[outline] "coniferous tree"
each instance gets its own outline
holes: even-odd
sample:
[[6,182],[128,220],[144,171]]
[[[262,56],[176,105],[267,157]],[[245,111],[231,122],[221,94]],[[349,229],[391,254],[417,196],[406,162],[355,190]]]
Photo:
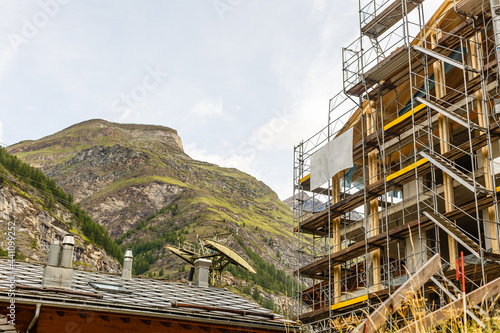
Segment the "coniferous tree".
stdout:
[[96,223],[80,208],[79,204],[74,204],[72,196],[65,193],[61,188],[57,186],[54,180],[49,178],[41,171],[20,160],[15,156],[8,153],[5,148],[0,148],[0,183],[5,182],[7,178],[7,171],[16,176],[23,183],[35,189],[39,190],[49,204],[49,209],[55,208],[56,202],[68,209],[76,218],[84,235],[97,244],[103,247],[106,252],[114,257],[121,262],[123,262],[123,253],[118,245],[112,239],[104,228]]

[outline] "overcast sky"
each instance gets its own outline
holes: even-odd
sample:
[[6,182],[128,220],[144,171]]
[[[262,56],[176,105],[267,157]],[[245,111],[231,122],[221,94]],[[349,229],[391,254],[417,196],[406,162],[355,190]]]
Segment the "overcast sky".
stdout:
[[283,199],[292,196],[293,146],[326,126],[329,99],[342,88],[341,47],[346,46],[358,36],[358,0],[180,0],[148,1],[44,0],[38,1],[0,0],[0,143],[10,145],[23,140],[40,138],[82,121],[97,118],[115,122],[164,125],[176,129],[181,137],[186,152],[193,158],[240,169],[265,182]]

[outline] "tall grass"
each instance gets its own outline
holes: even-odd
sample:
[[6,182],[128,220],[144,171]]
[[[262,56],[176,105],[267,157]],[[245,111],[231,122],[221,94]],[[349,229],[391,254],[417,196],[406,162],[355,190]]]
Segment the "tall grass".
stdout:
[[[413,332],[418,333],[440,333],[444,332],[457,333],[467,332],[472,333],[486,332],[487,333],[500,332],[500,311],[498,297],[493,301],[489,301],[487,307],[485,302],[478,307],[486,310],[483,315],[477,309],[468,309],[475,314],[485,326],[484,328],[468,315],[464,316],[463,311],[448,314],[448,318],[427,329],[421,325],[417,325]],[[386,318],[387,323],[381,327],[378,332],[396,332],[410,324],[423,318],[431,312],[437,310],[437,306],[428,303],[420,292],[415,294],[408,294],[407,298],[399,309],[390,318]],[[347,315],[338,317],[330,320],[330,326],[333,332],[350,332],[356,328],[360,323],[364,321],[353,315]]]

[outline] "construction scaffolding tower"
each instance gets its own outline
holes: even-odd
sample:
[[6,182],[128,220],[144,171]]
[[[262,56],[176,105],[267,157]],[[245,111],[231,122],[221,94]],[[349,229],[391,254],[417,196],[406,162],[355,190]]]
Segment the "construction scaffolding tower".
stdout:
[[[359,0],[360,36],[343,50],[343,90],[330,100],[327,126],[294,148],[294,241],[297,258],[296,270],[301,282],[297,284],[297,318],[316,332],[339,331],[358,323],[437,252],[442,256],[444,270],[422,288],[429,309],[448,304],[449,290],[457,290],[453,280],[459,253],[464,251],[467,289],[473,290],[500,275],[499,233],[496,177],[500,174],[500,136],[497,45],[494,40],[500,41],[500,21],[494,12],[500,11],[500,0],[446,0],[428,21],[424,20],[424,0]],[[335,140],[352,128],[352,167],[328,176],[328,181],[319,187],[312,183],[318,168],[312,161],[327,143],[335,145]],[[395,325],[397,320],[393,318],[386,325]]]

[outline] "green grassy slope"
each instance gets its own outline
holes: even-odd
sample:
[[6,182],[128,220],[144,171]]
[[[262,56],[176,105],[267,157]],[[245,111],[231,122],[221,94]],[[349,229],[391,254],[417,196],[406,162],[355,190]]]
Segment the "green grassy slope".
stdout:
[[[281,271],[289,271],[292,258],[291,240],[292,234],[292,218],[290,210],[268,186],[249,175],[233,168],[225,168],[209,163],[193,160],[183,152],[181,140],[175,131],[167,127],[117,124],[99,120],[91,120],[73,126],[47,137],[34,141],[24,141],[7,148],[21,159],[36,166],[55,179],[57,185],[72,195],[94,220],[105,227],[123,248],[130,247],[134,249],[136,273],[147,274],[163,272],[172,276],[179,273],[183,266],[182,261],[164,251],[163,245],[177,243],[185,240],[195,242],[197,237],[230,231],[236,233],[241,241],[232,243],[236,250],[257,266],[265,267],[257,258]],[[258,279],[254,283],[279,293],[288,291],[285,287],[270,287]],[[243,277],[239,272],[233,271],[236,276]],[[286,279],[281,285],[287,284]]]

